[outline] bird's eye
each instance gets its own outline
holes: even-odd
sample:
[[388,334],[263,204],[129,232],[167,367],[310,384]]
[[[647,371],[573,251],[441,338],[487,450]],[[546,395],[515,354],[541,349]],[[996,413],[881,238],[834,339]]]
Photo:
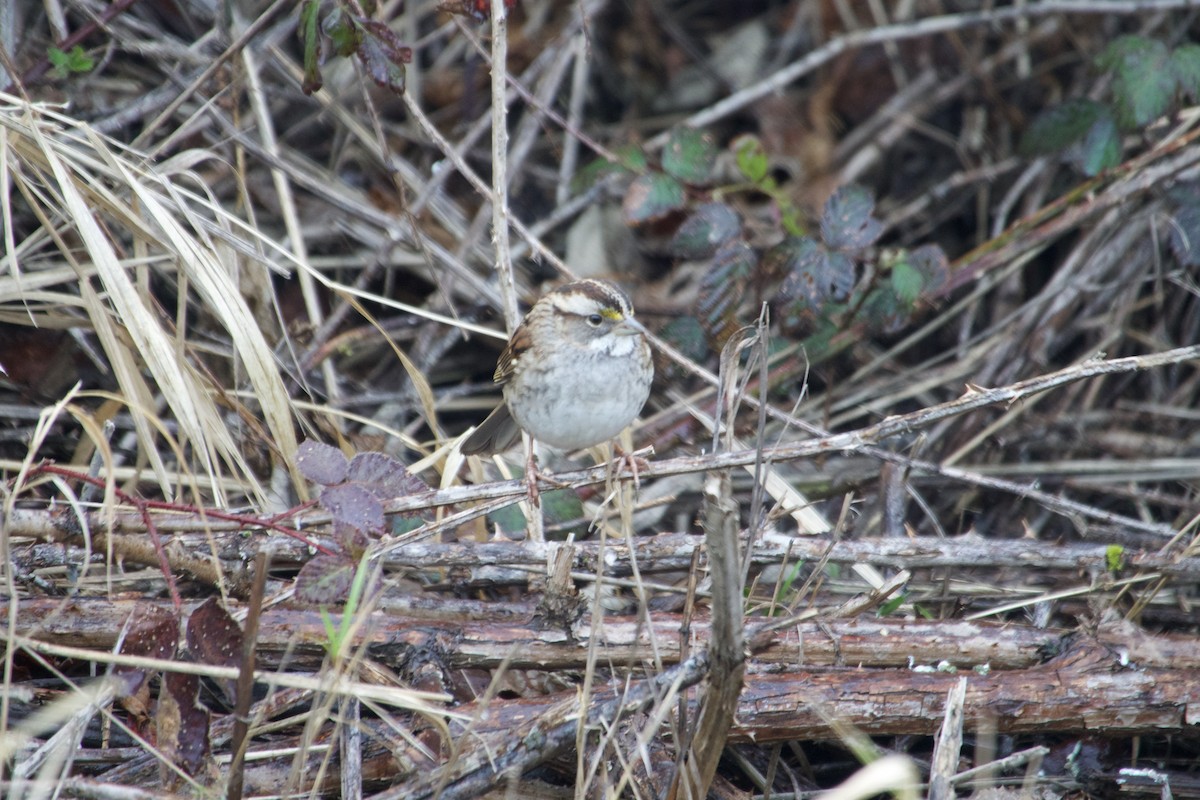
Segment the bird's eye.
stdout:
[[587,317],[587,323],[593,327],[598,327],[602,324],[603,320],[602,315],[598,314],[592,314]]

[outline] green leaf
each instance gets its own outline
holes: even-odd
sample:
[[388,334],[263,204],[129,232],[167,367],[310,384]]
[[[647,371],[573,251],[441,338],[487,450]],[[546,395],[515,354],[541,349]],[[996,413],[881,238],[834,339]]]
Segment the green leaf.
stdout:
[[1111,72],[1113,76],[1112,90],[1117,122],[1123,129],[1133,129],[1147,125],[1166,111],[1173,97],[1176,86],[1176,78],[1171,66],[1171,55],[1166,45],[1159,41],[1139,36],[1129,35],[1117,38],[1097,57],[1096,62],[1101,69]]
[[516,534],[526,530],[526,520],[519,505],[514,504],[489,513],[487,517],[490,526],[498,526],[505,534]]
[[1124,557],[1125,551],[1122,546],[1114,544],[1107,547],[1105,557],[1107,570],[1115,573],[1120,571],[1124,566]]
[[95,65],[95,61],[80,45],[76,45],[69,53],[69,68],[73,71],[79,73],[91,71]]
[[903,249],[889,252],[880,257],[880,266],[888,272],[890,287],[901,307],[911,309],[922,297],[926,297],[946,282],[949,271],[948,259],[938,245],[924,245],[910,251]]
[[795,589],[796,582],[802,577],[805,565],[805,561],[802,559],[788,569],[783,580],[781,581],[775,596],[776,602],[784,602],[791,597]]
[[893,292],[902,303],[910,307],[914,305],[924,290],[924,278],[920,273],[905,257],[892,265],[889,278]]
[[76,45],[71,51],[66,52],[56,47],[50,47],[47,51],[47,57],[53,66],[55,75],[59,78],[65,78],[72,74],[89,72],[94,68],[95,62],[80,45]]
[[1113,119],[1108,115],[1097,120],[1089,130],[1083,140],[1075,146],[1068,148],[1065,154],[1068,160],[1075,165],[1086,175],[1093,177],[1120,163],[1121,149],[1120,135]]
[[809,232],[806,222],[802,217],[801,210],[789,202],[785,203],[780,203],[781,222],[783,227],[788,234],[796,237],[807,236]]
[[638,144],[630,143],[617,148],[614,153],[619,159],[619,163],[614,166],[635,174],[642,174],[648,169],[649,163],[645,152]]
[[877,613],[877,617],[885,617],[889,616],[901,607],[908,599],[907,595],[902,593],[881,605]]
[[849,184],[838,188],[825,204],[821,220],[821,231],[824,242],[834,249],[859,249],[867,247],[874,243],[882,233],[882,225],[873,215],[875,201],[869,190],[857,185]]
[[1020,148],[1025,155],[1062,153],[1067,160],[1089,176],[1093,176],[1119,163],[1122,143],[1109,107],[1088,99],[1074,99],[1065,102],[1038,115],[1022,137]]
[[586,528],[586,513],[579,495],[574,490],[555,490],[541,493],[542,511],[547,529],[546,536],[548,540],[565,539],[572,530],[581,535]]
[[739,235],[741,231],[741,218],[725,203],[714,202],[700,205],[693,212],[679,227],[669,245],[670,252],[678,257],[690,259],[706,258],[713,255],[719,246]]
[[1171,56],[1171,70],[1179,90],[1194,101],[1200,98],[1200,44],[1185,44],[1175,49]]
[[672,130],[662,156],[662,167],[665,172],[688,184],[702,184],[710,179],[716,158],[716,148],[711,134],[681,126]]
[[320,7],[319,0],[303,0],[300,9],[299,35],[302,43],[304,72],[303,70],[302,89],[305,94],[311,95],[323,87],[323,79],[320,71],[321,55]]
[[623,204],[623,213],[628,224],[635,225],[663,218],[669,214],[684,207],[686,203],[686,197],[683,185],[670,176],[659,173],[650,173],[636,178],[627,189]]
[[[581,499],[574,490],[561,490],[544,491],[540,494],[547,531],[547,540],[561,540],[571,533],[582,534],[587,530],[587,523]],[[524,532],[527,527],[525,516],[517,504],[489,513],[487,518],[491,526],[497,526],[507,534],[519,534]],[[556,529],[553,533],[549,530],[552,526]]]
[[67,64],[69,57],[67,53],[59,48],[52,46],[48,48],[47,55],[49,61],[58,72],[63,73],[67,72]]
[[595,159],[577,172],[571,183],[575,191],[583,191],[593,186],[611,175],[624,174],[641,174],[647,171],[648,162],[644,151],[636,145],[628,143],[615,151],[619,161],[613,161],[603,158]]
[[867,295],[858,311],[858,318],[866,324],[870,330],[888,334],[896,333],[907,324],[911,316],[911,305],[903,302],[890,284],[883,284],[876,287]]
[[350,56],[357,52],[362,36],[362,32],[359,26],[355,25],[352,17],[342,11],[340,7],[336,7],[323,19],[322,28],[325,34],[330,38],[334,54],[344,57]]
[[900,331],[910,322],[919,301],[928,297],[949,278],[949,262],[942,249],[936,245],[924,245],[912,250],[892,250],[881,254],[879,267],[887,276],[887,280],[876,285],[864,299],[858,311],[858,319],[865,323],[870,330],[891,334]]
[[400,536],[418,529],[429,521],[418,514],[397,514],[391,517],[391,523],[390,528],[387,532],[394,536]]
[[762,142],[756,137],[748,134],[737,137],[732,144],[738,169],[750,181],[757,184],[762,182],[766,178],[769,168],[769,160]]
[[1071,99],[1041,112],[1028,127],[1021,140],[1020,149],[1023,155],[1051,154],[1060,152],[1082,140],[1096,121],[1111,114],[1104,105],[1088,99]]

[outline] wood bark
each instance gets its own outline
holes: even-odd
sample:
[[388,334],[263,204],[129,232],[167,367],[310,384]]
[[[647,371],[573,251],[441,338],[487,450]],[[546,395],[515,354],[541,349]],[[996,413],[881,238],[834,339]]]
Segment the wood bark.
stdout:
[[[984,623],[853,620],[797,623],[749,637],[751,651],[728,742],[757,744],[836,738],[833,720],[872,735],[931,734],[940,725],[948,692],[965,675],[965,730],[989,725],[1001,733],[1195,734],[1200,728],[1200,651],[1188,637],[1149,636],[1130,625],[1105,626],[1092,635]],[[417,716],[407,722],[431,751],[445,753],[451,740],[470,742],[452,763],[432,763],[417,749],[398,742],[384,726],[365,720],[364,780],[399,777],[395,797],[423,796],[446,779],[452,791],[443,797],[466,796],[495,781],[497,767],[519,772],[573,748],[579,720],[601,731],[652,708],[670,687],[691,687],[708,676],[707,618],[691,619],[689,651],[700,654],[658,676],[640,677],[650,662],[649,636],[652,631],[665,664],[678,659],[680,616],[655,613],[649,630],[632,618],[609,618],[594,635],[585,619],[568,629],[543,627],[536,620],[456,623],[374,612],[364,621],[358,643],[368,655],[404,676],[436,664],[448,690],[465,700],[463,675],[478,667],[495,667],[508,658],[510,671],[525,667],[566,671],[583,669],[590,635],[600,636],[604,663],[629,670],[629,678],[598,689],[587,708],[581,710],[575,688],[541,695],[454,704],[449,740]],[[20,602],[17,633],[47,644],[91,647],[102,664],[129,616],[148,601],[39,598]],[[262,612],[257,651],[262,668],[275,669],[290,648],[289,669],[318,668],[326,635],[324,623],[316,611],[276,607]],[[276,765],[257,764],[247,768],[247,788],[269,784]],[[157,767],[149,757],[118,771],[117,775],[152,775]],[[685,693],[689,719],[698,713],[695,698]],[[458,719],[473,719],[469,735]]]
[[[690,652],[709,640],[709,619],[701,613],[686,621],[682,615],[652,612],[649,626],[634,616],[606,615],[601,630],[593,632],[587,617],[565,628],[547,625],[530,613],[519,619],[499,614],[500,619],[456,621],[374,611],[364,621],[353,644],[368,646],[370,656],[400,670],[414,654],[433,654],[447,669],[509,667],[539,669],[582,669],[591,638],[599,635],[606,664],[635,665],[651,657],[651,639],[661,659],[670,663],[680,660],[680,633],[687,625]],[[1066,648],[1072,637],[1068,631],[989,622],[857,619],[799,622],[760,634],[753,618],[747,620],[753,655],[746,666],[750,672],[772,672],[801,667],[933,667],[1009,669],[1032,667]],[[164,601],[38,598],[19,602],[17,634],[48,642],[105,651],[111,649],[127,620],[137,609],[170,607]],[[276,668],[284,652],[290,653],[292,667],[317,662],[324,656],[325,624],[319,611],[278,606],[262,611],[258,636],[259,655],[265,668]],[[1095,631],[1095,640],[1134,665],[1172,669],[1200,669],[1200,650],[1192,636],[1150,635],[1133,625],[1113,624]],[[195,601],[184,606],[185,615],[200,604]],[[230,604],[229,611],[236,614],[243,606]],[[0,602],[0,614],[7,614],[7,603]],[[341,617],[332,615],[335,626]]]
[[[954,570],[967,563],[976,568],[1002,568],[1026,570],[1064,570],[1092,577],[1112,572],[1114,558],[1124,572],[1157,572],[1172,582],[1191,584],[1200,581],[1200,558],[1154,547],[1113,549],[1109,543],[1052,543],[1022,538],[1004,539],[968,534],[949,538],[931,537],[878,538],[836,541],[767,531],[756,538],[748,558],[753,569],[818,561],[916,570]],[[382,560],[385,568],[404,574],[415,571],[454,570],[457,588],[515,583],[525,585],[530,579],[530,569],[541,573],[560,544],[510,541],[452,543],[408,542],[385,545]],[[269,547],[274,566],[298,566],[312,558],[307,544],[285,537],[213,532],[176,534],[165,539],[166,555],[174,570],[206,583],[249,587],[248,567],[261,549]],[[633,539],[608,541],[602,550],[598,542],[575,542],[572,568],[580,580],[592,580],[599,564],[608,577],[629,577],[635,560],[642,575],[688,572],[697,552],[707,555],[703,536],[678,533]],[[104,536],[96,533],[92,550],[99,561],[110,544],[124,561],[158,567],[158,556],[144,534]],[[63,549],[48,545],[35,547],[19,566],[31,570],[65,562]],[[31,534],[77,542],[78,535],[59,536],[35,526],[27,514],[21,527]],[[214,547],[219,553],[220,571],[210,555]],[[165,526],[185,527],[182,521],[164,521]],[[743,530],[738,541],[744,544],[747,537]]]

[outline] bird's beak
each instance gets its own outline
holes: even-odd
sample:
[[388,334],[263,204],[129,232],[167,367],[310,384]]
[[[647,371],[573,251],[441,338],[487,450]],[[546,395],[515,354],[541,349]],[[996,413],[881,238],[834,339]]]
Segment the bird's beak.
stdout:
[[615,332],[625,335],[647,334],[647,332],[644,326],[638,321],[631,317],[625,317],[620,325],[615,328]]

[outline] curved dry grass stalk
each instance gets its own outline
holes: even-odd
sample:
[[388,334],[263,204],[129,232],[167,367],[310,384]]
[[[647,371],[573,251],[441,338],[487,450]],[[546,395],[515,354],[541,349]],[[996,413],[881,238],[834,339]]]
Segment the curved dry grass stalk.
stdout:
[[[267,493],[248,462],[243,443],[235,439],[222,407],[228,399],[212,382],[186,339],[186,312],[192,290],[228,335],[239,366],[254,390],[255,406],[242,412],[263,419],[282,464],[293,470],[296,443],[291,404],[270,346],[239,291],[236,276],[242,266],[236,252],[218,245],[208,232],[215,225],[229,240],[248,230],[214,202],[199,207],[174,183],[182,178],[202,187],[199,175],[165,174],[122,146],[63,114],[4,95],[0,123],[6,131],[8,167],[16,188],[42,222],[46,237],[20,255],[11,252],[0,288],[7,316],[15,318],[35,300],[44,307],[82,308],[108,356],[137,429],[143,456],[151,461],[161,490],[170,496],[178,474],[203,474],[223,505],[229,502],[222,489],[226,471],[237,477],[244,493],[264,504]],[[147,292],[155,273],[170,274],[183,290],[174,325]],[[157,439],[168,426],[154,422],[159,393],[178,431],[169,443],[178,457],[188,450],[189,457],[170,465],[161,458]],[[42,274],[41,263],[56,256],[69,264],[70,272],[50,260],[49,275]],[[262,250],[262,242],[242,241],[244,251]],[[25,294],[26,279],[40,292],[33,298]],[[138,255],[133,262],[121,255],[130,251]],[[45,291],[55,284],[65,289],[58,293]]]
[[[408,709],[432,716],[457,716],[438,705],[447,699],[441,694],[367,683],[345,674],[323,675],[307,675],[291,672],[274,672],[258,671],[254,677],[256,682],[265,685],[291,688],[314,692],[328,692],[337,696],[356,697],[381,703],[392,707]],[[16,646],[33,652],[83,660],[138,670],[159,671],[236,681],[240,673],[236,668],[114,653],[100,653],[93,650],[50,644],[25,637],[17,637],[12,640]],[[75,713],[78,706],[70,703],[65,713]]]

